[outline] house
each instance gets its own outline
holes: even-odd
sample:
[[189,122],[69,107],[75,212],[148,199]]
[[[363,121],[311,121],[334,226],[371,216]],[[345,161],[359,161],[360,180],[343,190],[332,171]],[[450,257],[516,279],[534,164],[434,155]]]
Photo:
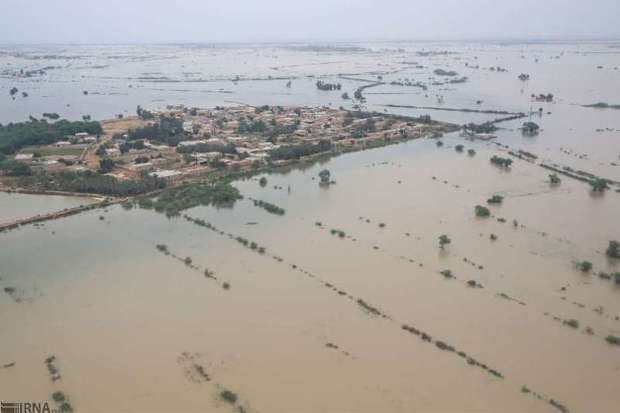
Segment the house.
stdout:
[[158,171],[155,171],[150,173],[149,175],[156,178],[161,179],[162,179],[168,183],[173,183],[178,181],[182,175],[182,173],[178,171],[170,170],[162,170]]
[[28,160],[32,160],[34,155],[33,153],[23,153],[15,155],[15,160],[19,161]]

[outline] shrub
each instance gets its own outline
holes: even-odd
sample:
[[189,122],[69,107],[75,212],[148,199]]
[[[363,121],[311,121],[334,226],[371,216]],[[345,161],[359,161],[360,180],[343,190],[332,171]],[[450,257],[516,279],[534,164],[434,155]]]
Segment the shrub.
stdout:
[[503,201],[504,197],[500,195],[494,195],[486,201],[489,204],[501,204]]
[[503,158],[496,156],[494,156],[490,159],[491,163],[501,167],[508,168],[510,167],[513,161],[509,158]]
[[584,261],[577,263],[577,268],[581,271],[585,273],[589,272],[591,271],[593,266],[591,262],[587,261]]
[[478,205],[475,207],[475,215],[478,217],[489,217],[490,215],[490,210],[484,206]]
[[451,243],[451,239],[446,235],[444,234],[439,237],[439,242],[440,248],[444,249],[444,246]]
[[606,341],[611,344],[620,346],[620,337],[614,336],[615,335],[610,335],[606,337]]
[[555,185],[557,185],[561,183],[561,180],[557,174],[550,174],[549,176],[549,180],[550,184]]
[[589,182],[591,183],[590,184],[593,192],[598,192],[602,193],[603,192],[609,188],[607,180],[600,178],[596,178]]
[[571,327],[576,329],[579,328],[579,324],[578,320],[572,319],[570,320],[564,320],[563,323],[564,324]]
[[465,147],[461,144],[459,144],[455,146],[455,150],[458,152],[463,152],[464,148]]
[[606,251],[606,255],[611,258],[616,258],[620,259],[620,242],[615,240],[613,241],[609,241],[609,245]]
[[236,394],[229,390],[225,390],[220,393],[220,397],[224,400],[229,403],[234,404],[237,402],[238,398]]
[[439,273],[442,275],[446,278],[450,279],[454,277],[451,270],[447,269],[448,270],[443,270]]

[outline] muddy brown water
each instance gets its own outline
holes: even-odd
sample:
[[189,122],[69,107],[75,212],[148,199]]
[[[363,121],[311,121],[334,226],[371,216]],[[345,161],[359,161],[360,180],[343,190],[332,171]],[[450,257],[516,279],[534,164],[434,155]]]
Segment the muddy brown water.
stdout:
[[[232,209],[194,208],[186,214],[209,222],[221,230],[253,240],[266,247],[269,254],[260,255],[233,240],[180,218],[170,219],[151,211],[126,211],[117,206],[47,223],[43,229],[24,227],[0,236],[1,287],[14,287],[24,300],[17,302],[7,294],[0,295],[0,323],[3,339],[0,362],[16,362],[13,368],[0,370],[0,388],[14,400],[47,399],[60,388],[78,411],[231,411],[231,406],[217,397],[222,387],[237,393],[242,407],[251,412],[402,412],[555,411],[551,405],[521,392],[522,385],[566,405],[571,411],[612,412],[619,404],[620,349],[606,344],[604,336],[620,333],[620,289],[612,283],[574,270],[575,260],[591,260],[596,270],[619,271],[620,265],[604,258],[606,243],[618,233],[618,223],[609,220],[620,208],[620,195],[611,192],[595,198],[584,183],[565,179],[560,187],[549,188],[544,169],[518,159],[509,172],[490,165],[489,156],[499,153],[494,145],[465,143],[478,151],[472,158],[451,148],[461,138],[453,137],[440,149],[431,141],[419,141],[342,156],[303,171],[269,175],[267,188],[261,188],[256,179],[235,183],[245,196],[271,202],[287,209],[284,217],[269,214],[245,198]],[[506,376],[502,380],[400,329],[402,323],[412,325],[468,354]],[[297,269],[301,268],[384,311],[392,320],[380,319]],[[473,207],[497,192],[505,196],[504,205],[491,207],[493,214],[508,221],[474,218]],[[189,379],[179,357],[190,352],[213,380],[198,383]],[[175,255],[191,257],[199,272],[156,250],[156,244],[166,244]],[[43,360],[55,354],[62,379],[52,383]],[[329,168],[337,184],[322,189],[315,178],[321,168]],[[202,275],[204,267],[232,286],[229,291]],[[579,320],[578,330],[553,320],[552,316]],[[438,236],[445,233],[453,240],[442,252],[438,247]],[[351,354],[350,358],[325,346],[332,342]],[[457,279],[446,280],[438,272],[449,268]],[[497,296],[500,292],[525,302],[524,306]],[[345,240],[329,233],[333,227],[347,232]],[[485,288],[475,289],[465,285],[472,278]],[[269,253],[283,258],[286,262],[276,262]]]
[[[427,139],[342,156],[301,171],[268,175],[265,189],[255,179],[235,183],[246,198],[230,209],[197,208],[184,212],[226,232],[222,235],[181,218],[169,219],[150,210],[124,211],[119,205],[0,234],[0,366],[15,364],[0,370],[0,398],[13,401],[50,400],[54,390],[64,392],[77,412],[229,412],[240,406],[248,412],[559,412],[548,402],[551,398],[574,412],[612,413],[620,409],[620,349],[605,342],[607,335],[620,336],[620,287],[595,273],[620,271],[620,263],[604,257],[609,240],[620,239],[620,193],[592,194],[587,185],[564,176],[561,186],[549,187],[547,170],[516,158],[510,172],[489,164],[491,155],[509,156],[500,146],[449,136],[441,149]],[[120,113],[132,114],[137,104],[154,109],[173,102],[207,107],[239,101],[257,104],[352,106],[337,95],[317,91],[310,75],[341,84],[349,94],[364,83],[337,77],[342,72],[373,80],[382,71],[385,83],[406,78],[429,84],[429,90],[381,85],[366,94],[368,109],[383,111],[386,104],[438,106],[437,95],[444,97],[444,106],[527,112],[543,107],[543,115],[531,118],[543,128],[539,136],[524,138],[518,129],[522,121],[506,122],[497,133],[499,143],[534,153],[542,160],[620,180],[619,112],[578,106],[601,101],[618,104],[620,54],[607,43],[508,45],[402,43],[397,52],[394,45],[368,44],[373,53],[304,53],[284,48],[247,46],[198,49],[173,46],[127,46],[125,60],[113,46],[71,48],[83,61],[78,68],[65,61],[42,82],[37,79],[0,79],[0,87],[17,86],[31,97],[0,101],[2,122],[25,120],[31,114],[60,111],[62,116],[77,120],[85,113],[101,119]],[[0,193],[0,221],[72,207],[85,200]],[[31,48],[2,56],[0,68],[41,66],[49,48]],[[430,86],[435,68],[454,69],[470,81],[459,85]],[[460,124],[490,120],[494,115],[431,111],[432,117]],[[496,193],[505,196],[503,205],[491,206],[492,219],[475,218],[473,209]],[[297,76],[289,90],[282,80],[230,82],[231,72],[246,77]],[[437,339],[505,376],[502,380],[452,352],[438,349]],[[255,207],[249,198],[264,200],[287,210],[283,217]],[[268,250],[263,256],[228,237],[227,233],[253,240]],[[52,382],[44,359],[54,355],[61,379]],[[325,167],[337,184],[321,189],[316,176]],[[531,93],[555,93],[554,103],[531,103]],[[431,344],[400,328],[405,324],[432,336]],[[588,275],[575,270],[576,261],[591,260],[595,269]],[[235,408],[218,396],[225,388],[239,395]],[[167,73],[174,83],[139,78],[154,72]],[[440,56],[416,56],[421,48],[456,52]],[[356,303],[359,298],[390,318],[377,317]],[[477,151],[474,157],[453,150],[460,143]],[[391,112],[414,115],[429,112],[390,107]],[[453,241],[441,251],[437,239],[444,233]],[[181,261],[156,250],[162,243]],[[516,80],[519,73],[532,74],[529,83]],[[509,72],[489,72],[488,66],[504,66]],[[183,74],[185,64],[196,68],[196,74]],[[344,239],[330,233],[331,228],[346,232]],[[450,269],[455,279],[446,279],[439,272]],[[183,264],[183,257],[192,257],[192,268]],[[578,329],[562,323],[577,319]],[[218,281],[203,276],[207,268]],[[540,396],[522,392],[523,385]],[[422,69],[402,62],[417,61]]]

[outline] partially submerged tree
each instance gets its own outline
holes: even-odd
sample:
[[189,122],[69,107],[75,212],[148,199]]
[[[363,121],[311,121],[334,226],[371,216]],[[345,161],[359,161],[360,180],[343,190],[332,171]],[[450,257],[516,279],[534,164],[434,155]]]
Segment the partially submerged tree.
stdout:
[[490,216],[490,210],[486,207],[480,205],[476,205],[478,206],[475,206],[475,214],[477,217],[481,217],[485,218]]
[[590,184],[593,192],[603,193],[603,192],[609,188],[607,180],[600,178],[596,178],[589,182],[591,183]]
[[441,249],[444,249],[445,245],[451,244],[451,239],[446,235],[444,234],[439,237],[439,245]]
[[620,242],[615,240],[609,241],[609,245],[606,251],[606,255],[611,258],[615,258],[620,259]]
[[321,171],[320,170],[319,175],[320,179],[322,184],[329,184],[330,182],[331,174],[329,170],[325,169]]
[[555,173],[549,175],[549,181],[551,185],[558,185],[562,182],[561,181],[560,177],[556,174]]
[[593,267],[592,263],[588,261],[577,262],[577,268],[581,271],[585,273],[587,273],[591,271]]

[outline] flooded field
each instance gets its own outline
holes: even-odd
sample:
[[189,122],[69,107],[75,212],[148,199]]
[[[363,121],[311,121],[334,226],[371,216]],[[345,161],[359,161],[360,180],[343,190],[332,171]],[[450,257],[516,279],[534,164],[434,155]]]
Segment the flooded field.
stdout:
[[[498,140],[471,142],[454,133],[438,141],[427,139],[342,155],[316,165],[233,182],[244,197],[229,208],[195,207],[172,219],[151,210],[113,206],[0,234],[0,390],[10,400],[49,400],[59,390],[78,412],[412,412],[616,412],[620,407],[620,348],[606,339],[620,336],[620,284],[599,275],[620,272],[620,260],[605,257],[609,241],[620,239],[620,192],[593,193],[588,184],[563,175],[561,185],[550,185],[545,162],[620,181],[620,110],[581,107],[598,102],[620,103],[620,51],[609,44],[492,45],[399,43],[362,45],[362,50],[313,50],[291,46],[197,47],[180,46],[59,48],[51,50],[2,49],[0,57],[0,122],[17,121],[49,110],[73,119],[89,113],[96,119],[134,112],[136,105],[160,107],[172,102],[205,107],[240,102],[255,104],[351,106],[340,95],[316,90],[313,76],[340,82],[351,95],[363,83],[352,78],[386,82],[365,91],[367,109],[412,115],[430,113],[433,118],[462,124],[490,120],[503,115],[384,106],[388,105],[460,108],[530,113],[542,130],[537,136],[525,137],[519,129],[524,119],[499,124]],[[0,220],[74,206],[83,200],[52,200],[43,204],[24,195],[0,194]],[[27,63],[29,67],[60,66],[39,77],[15,79],[5,71]],[[457,71],[467,82],[432,86],[436,68]],[[510,168],[497,167],[488,160],[520,150],[537,155],[536,160],[514,158]],[[427,83],[427,89],[388,84],[406,78]],[[253,199],[277,205],[286,212],[275,215],[254,204]],[[554,93],[554,102],[531,102],[530,94]],[[319,171],[328,169],[335,184],[319,186]],[[8,89],[15,85],[30,96],[9,99]],[[488,206],[490,217],[476,217],[475,206]],[[486,204],[494,194],[503,196],[501,204]],[[582,272],[577,263],[589,261],[593,268]],[[440,248],[439,236],[447,235],[451,242]],[[517,79],[520,72],[532,75],[527,83]]]
[[29,194],[0,192],[0,224],[8,223],[17,220],[64,210],[65,209],[91,204],[94,198],[47,195],[33,195]]

